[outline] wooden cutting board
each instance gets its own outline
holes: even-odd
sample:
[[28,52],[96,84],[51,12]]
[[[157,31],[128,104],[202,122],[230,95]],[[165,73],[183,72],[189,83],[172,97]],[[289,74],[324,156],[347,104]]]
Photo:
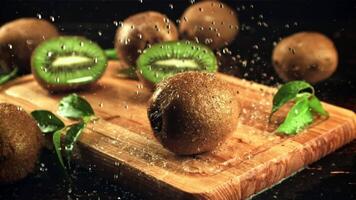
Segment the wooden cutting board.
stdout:
[[[100,119],[88,127],[82,135],[76,149],[79,150],[81,163],[88,164],[94,169],[104,171],[122,184],[128,184],[137,189],[147,191],[148,197],[163,199],[244,199],[271,186],[356,138],[356,120],[354,112],[325,103],[323,105],[330,114],[328,119],[319,119],[307,130],[295,136],[285,136],[277,135],[273,132],[278,125],[268,123],[268,115],[271,109],[272,97],[276,89],[221,74],[217,75],[239,89],[239,99],[243,108],[236,131],[223,145],[213,152],[191,157],[181,157],[173,154],[162,147],[154,138],[146,114],[146,105],[151,93],[140,83],[136,81],[115,77],[116,71],[120,67],[118,63],[111,62],[108,71],[95,87],[79,93],[90,102]],[[6,102],[20,105],[29,112],[35,109],[46,109],[56,112],[60,95],[51,95],[40,87],[34,80],[32,76],[26,76],[0,88],[0,102]],[[276,114],[275,120],[281,122],[286,111],[282,111]]]

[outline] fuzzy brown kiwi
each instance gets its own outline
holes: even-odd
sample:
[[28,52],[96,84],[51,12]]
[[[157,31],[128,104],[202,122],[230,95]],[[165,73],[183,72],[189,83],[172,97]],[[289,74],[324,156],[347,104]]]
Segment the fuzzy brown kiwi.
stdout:
[[217,49],[226,46],[232,42],[235,38],[238,32],[239,28],[239,24],[236,12],[225,4],[218,1],[203,1],[194,4],[186,9],[182,16],[180,20],[179,29],[180,34],[183,39],[193,40],[207,45],[213,49]]
[[326,79],[334,73],[337,67],[338,59],[338,53],[332,41],[324,35],[316,32],[300,32],[287,37],[280,41],[274,49],[273,51],[272,60],[273,65],[277,73],[284,81],[299,80],[301,79],[311,83],[316,83]]
[[31,55],[33,51],[42,41],[55,37],[59,36],[57,28],[53,25],[47,21],[34,18],[22,18],[9,22],[0,27],[0,71],[5,73],[11,71],[15,67],[19,68],[19,73],[26,74],[31,72],[31,67],[30,63]]
[[150,101],[148,109],[148,116],[155,136],[165,148],[179,155],[193,155],[213,150],[229,136],[236,129],[240,110],[240,105],[237,98],[238,91],[227,83],[217,77],[213,74],[200,72],[184,72],[167,79],[158,84],[156,89]]
[[117,29],[115,39],[115,49],[117,50],[118,56],[121,60],[125,62],[129,67],[135,67],[137,58],[144,49],[149,45],[165,41],[174,41],[178,39],[178,31],[175,25],[168,17],[163,14],[157,12],[151,11],[147,11],[145,12],[139,13],[129,17],[123,21],[122,26]]
[[35,164],[38,158],[38,155],[43,144],[43,141],[41,133],[36,123],[32,117],[25,112],[22,108],[12,104],[0,103],[0,184],[12,183],[25,177],[34,170]]

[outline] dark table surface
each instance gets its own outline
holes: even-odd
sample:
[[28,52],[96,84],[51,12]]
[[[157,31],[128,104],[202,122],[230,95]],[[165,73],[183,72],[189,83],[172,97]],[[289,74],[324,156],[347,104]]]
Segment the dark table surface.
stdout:
[[[339,53],[339,63],[337,72],[328,80],[315,85],[318,96],[323,100],[356,111],[356,3],[352,1],[336,1],[332,2],[318,1],[230,1],[226,3],[237,10],[241,24],[241,30],[235,42],[228,47],[234,54],[240,56],[236,61],[225,66],[220,70],[236,76],[268,85],[275,85],[281,82],[273,70],[270,61],[273,44],[283,37],[298,31],[309,30],[318,31],[327,35],[334,41]],[[186,7],[190,5],[192,1],[159,1],[135,1],[28,1],[2,1],[0,8],[0,25],[8,21],[21,17],[37,17],[53,21],[64,35],[83,35],[97,42],[104,48],[112,48],[116,28],[116,23],[121,21],[131,14],[146,10],[156,10],[166,14],[173,20],[177,20]],[[119,199],[146,199],[144,192],[138,192],[120,185],[120,180],[104,178],[97,174],[94,168],[83,168],[77,165],[71,176],[71,181],[64,179],[55,156],[51,151],[43,150],[35,172],[25,179],[15,184],[0,187],[0,199]],[[254,197],[259,200],[270,199],[296,199],[300,200],[313,199],[356,199],[356,140],[314,163],[298,173],[272,188]],[[240,67],[244,61],[248,61],[247,67]],[[268,26],[260,26],[265,22]]]

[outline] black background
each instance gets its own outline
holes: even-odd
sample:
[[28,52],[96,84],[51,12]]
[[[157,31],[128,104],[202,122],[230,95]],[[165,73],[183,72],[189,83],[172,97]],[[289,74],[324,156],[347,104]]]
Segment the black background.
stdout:
[[[281,82],[273,70],[270,59],[274,43],[278,42],[283,37],[299,31],[316,31],[326,34],[334,41],[339,54],[339,63],[337,71],[331,78],[315,86],[319,96],[322,100],[355,110],[356,98],[356,3],[352,1],[276,1],[239,1],[224,1],[238,12],[241,30],[235,41],[228,48],[232,51],[234,56],[239,55],[240,59],[232,66],[224,66],[221,70],[235,75],[244,78],[269,85],[274,85]],[[58,27],[62,34],[69,35],[82,35],[97,42],[104,48],[112,48],[116,25],[127,17],[138,12],[149,10],[154,10],[164,13],[173,21],[178,20],[184,11],[192,2],[184,0],[179,1],[128,0],[124,1],[0,1],[0,24],[22,17],[39,17],[52,21]],[[118,184],[98,176],[93,169],[78,168],[74,174],[72,184],[62,180],[55,160],[50,156],[50,152],[44,152],[36,173],[23,181],[14,185],[1,187],[0,192],[0,199],[99,199],[119,199],[145,198],[142,194],[133,192],[127,188],[123,188]],[[355,160],[356,143],[354,142],[345,148],[326,157],[305,170],[274,188],[256,197],[258,199],[356,199]],[[347,171],[338,175],[333,171]],[[245,61],[249,64],[245,67],[241,64]]]

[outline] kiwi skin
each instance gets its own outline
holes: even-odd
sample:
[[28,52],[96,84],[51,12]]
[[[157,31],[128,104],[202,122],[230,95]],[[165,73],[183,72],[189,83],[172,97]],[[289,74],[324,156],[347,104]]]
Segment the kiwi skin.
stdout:
[[237,126],[238,119],[240,112],[240,105],[237,99],[237,95],[238,91],[223,80],[217,78],[214,74],[198,72],[183,72],[169,78],[159,83],[149,102],[148,111],[148,116],[155,136],[161,143],[164,147],[178,155],[193,155],[213,150],[229,136],[233,133]]
[[285,81],[298,80],[302,79],[310,83],[316,83],[326,79],[334,73],[337,67],[338,59],[338,53],[332,41],[324,35],[316,32],[299,32],[285,38],[279,42],[273,51],[272,62],[275,70],[279,76],[281,78]]
[[186,10],[180,18],[179,31],[180,34],[183,39],[193,40],[207,45],[213,49],[217,49],[226,46],[232,42],[235,38],[238,33],[239,27],[239,23],[236,12],[232,9],[226,5],[218,1],[203,1],[196,3],[186,9]]
[[178,31],[174,23],[169,20],[168,17],[160,13],[152,11],[145,11],[147,12],[142,12],[129,17],[123,21],[123,25],[117,29],[115,37],[115,48],[117,51],[118,56],[124,63],[130,67],[135,67],[137,58],[144,49],[149,45],[165,41],[173,41],[178,39]]
[[34,119],[18,106],[12,104],[0,103],[0,184],[5,184],[17,181],[25,177],[34,170],[35,164],[38,158],[38,155],[43,145],[43,138],[39,129]]
[[0,27],[0,64],[5,72],[11,71],[13,67],[18,67],[20,74],[27,74],[31,72],[30,62],[31,54],[38,44],[47,39],[59,36],[57,28],[53,25],[47,21],[34,18],[22,18],[9,22]]

